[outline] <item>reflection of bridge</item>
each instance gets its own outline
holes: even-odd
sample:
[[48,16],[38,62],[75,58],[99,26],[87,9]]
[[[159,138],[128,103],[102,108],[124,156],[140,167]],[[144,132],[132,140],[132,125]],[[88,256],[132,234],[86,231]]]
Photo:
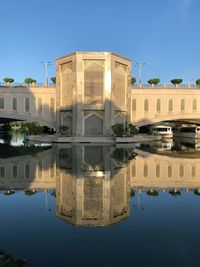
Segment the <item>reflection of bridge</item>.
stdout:
[[154,154],[136,149],[135,152],[138,154],[135,159],[131,163],[131,188],[159,188],[163,189],[172,188],[200,188],[200,159],[176,157],[177,158]]
[[41,152],[34,156],[22,156],[5,159],[0,159],[0,188],[3,190],[29,190],[27,189],[39,190],[54,189],[56,192],[56,212],[58,217],[63,219],[68,222],[77,225],[107,225],[115,223],[127,218],[130,212],[129,204],[130,188],[138,190],[161,189],[169,190],[173,188],[177,190],[180,188],[191,189],[200,189],[200,159],[175,158],[166,156],[153,154],[136,149],[134,150],[137,154],[136,158],[129,163],[123,163],[110,156],[115,147],[97,145],[93,146],[87,144],[74,146],[68,145],[63,145]]

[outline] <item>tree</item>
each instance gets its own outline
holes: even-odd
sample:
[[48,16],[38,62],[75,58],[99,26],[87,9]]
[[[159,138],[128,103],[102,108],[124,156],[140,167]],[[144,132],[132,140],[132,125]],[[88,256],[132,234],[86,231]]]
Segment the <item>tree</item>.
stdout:
[[196,85],[199,86],[200,86],[200,79],[197,79],[196,81]]
[[172,79],[171,82],[173,84],[176,86],[177,86],[183,82],[183,80],[181,79]]
[[4,78],[3,80],[6,84],[10,84],[14,82],[14,79],[12,78]]
[[131,79],[131,83],[133,86],[136,82],[136,79],[137,78],[133,77]]
[[53,84],[56,84],[56,77],[51,77],[51,82],[52,80]]
[[33,82],[33,79],[30,77],[26,78],[25,77],[24,82],[29,85]]
[[148,82],[150,84],[153,86],[154,85],[156,85],[160,83],[160,79],[158,78],[152,78],[154,79],[149,79]]

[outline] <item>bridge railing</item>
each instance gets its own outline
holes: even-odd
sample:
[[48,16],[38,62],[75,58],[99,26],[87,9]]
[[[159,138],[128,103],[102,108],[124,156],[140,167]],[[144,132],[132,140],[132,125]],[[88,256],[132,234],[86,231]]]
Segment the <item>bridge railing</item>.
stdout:
[[170,84],[161,84],[153,85],[153,86],[149,84],[135,84],[131,87],[133,87],[133,89],[144,88],[155,89],[153,88],[157,89],[155,88],[162,89],[168,88],[175,89],[189,89],[187,88],[196,89],[200,89],[200,86],[198,86],[194,84],[181,84],[174,86],[176,85]]
[[[4,82],[0,82],[0,86],[3,87],[38,87],[45,86],[45,84],[43,83],[39,83],[29,84],[17,82],[16,83],[12,83],[8,84]],[[50,83],[49,82],[48,87],[55,87],[56,85],[52,83]]]

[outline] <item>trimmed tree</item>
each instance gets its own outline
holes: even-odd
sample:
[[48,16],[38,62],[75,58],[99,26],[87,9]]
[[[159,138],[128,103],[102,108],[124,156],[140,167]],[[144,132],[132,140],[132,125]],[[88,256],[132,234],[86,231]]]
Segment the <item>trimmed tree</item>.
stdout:
[[131,83],[133,86],[136,82],[136,79],[137,78],[133,77],[131,79]]
[[29,85],[32,83],[33,79],[30,77],[26,78],[25,77],[24,82]]
[[56,84],[56,77],[51,77],[51,82],[52,80],[53,84]]
[[154,79],[150,79],[149,78],[148,83],[153,86],[159,84],[160,83],[160,79],[158,78],[152,78]]
[[200,79],[197,79],[196,81],[196,85],[199,86],[200,86]]
[[183,82],[183,80],[181,79],[172,79],[171,81],[172,85],[173,83],[176,87]]
[[12,78],[4,78],[3,80],[6,84],[10,84],[14,82],[14,79]]
[[37,81],[33,79],[30,77],[26,78],[25,78],[24,82],[29,85],[32,84],[36,83]]

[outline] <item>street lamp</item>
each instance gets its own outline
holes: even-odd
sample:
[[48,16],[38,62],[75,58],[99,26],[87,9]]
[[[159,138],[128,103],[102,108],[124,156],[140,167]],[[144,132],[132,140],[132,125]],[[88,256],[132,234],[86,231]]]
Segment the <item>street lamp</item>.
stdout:
[[48,67],[53,64],[49,61],[47,62],[41,62],[45,68],[45,86],[48,86]]
[[142,83],[141,76],[142,72],[141,74],[142,71],[142,68],[147,64],[145,63],[137,63],[135,65],[138,69],[139,79],[139,83],[141,86]]

